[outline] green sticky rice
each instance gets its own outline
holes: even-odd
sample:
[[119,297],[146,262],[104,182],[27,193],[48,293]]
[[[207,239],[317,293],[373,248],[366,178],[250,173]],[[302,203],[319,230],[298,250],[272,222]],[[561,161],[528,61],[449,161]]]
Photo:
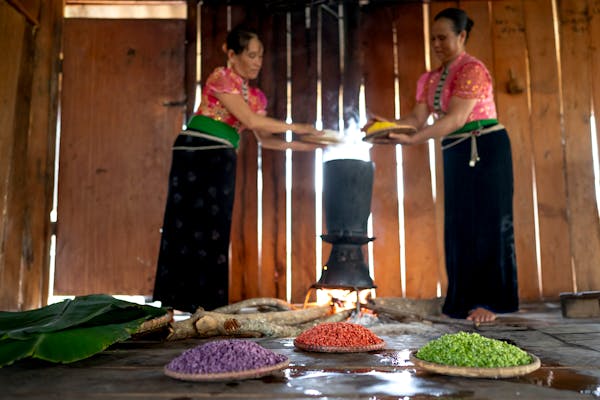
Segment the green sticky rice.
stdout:
[[491,368],[520,366],[529,364],[533,361],[531,356],[526,352],[516,346],[510,344],[503,341],[484,337],[477,333],[458,332],[454,334],[447,334],[429,342],[416,352],[416,357],[422,360],[445,365],[467,367],[486,367]]

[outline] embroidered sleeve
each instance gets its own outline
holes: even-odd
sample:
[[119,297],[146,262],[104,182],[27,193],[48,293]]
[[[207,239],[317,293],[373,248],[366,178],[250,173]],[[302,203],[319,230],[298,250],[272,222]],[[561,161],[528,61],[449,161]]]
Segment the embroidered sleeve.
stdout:
[[229,69],[222,68],[218,68],[208,77],[205,87],[205,91],[206,89],[209,94],[218,93],[241,94],[241,87],[242,83],[240,79],[233,75]]
[[457,97],[469,99],[482,99],[486,98],[492,84],[489,74],[484,66],[478,63],[467,63],[457,72],[454,89],[452,94]]
[[260,89],[256,88],[252,88],[251,91],[252,94],[250,102],[251,109],[255,112],[261,115],[266,115],[267,99],[264,93]]
[[427,103],[427,94],[429,90],[429,86],[431,82],[431,72],[427,72],[422,74],[417,82],[416,99],[417,103]]

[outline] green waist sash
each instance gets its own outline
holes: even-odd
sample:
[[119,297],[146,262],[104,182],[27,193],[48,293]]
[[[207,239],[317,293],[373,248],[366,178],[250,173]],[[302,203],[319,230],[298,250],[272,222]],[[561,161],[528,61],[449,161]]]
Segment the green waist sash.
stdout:
[[218,121],[206,116],[200,115],[194,115],[187,124],[187,129],[202,132],[225,140],[232,144],[234,148],[238,148],[240,137],[237,131],[232,127],[224,122]]
[[466,124],[461,128],[455,131],[447,136],[469,132],[480,129],[490,126],[498,124],[497,119],[485,119],[481,120],[472,121]]

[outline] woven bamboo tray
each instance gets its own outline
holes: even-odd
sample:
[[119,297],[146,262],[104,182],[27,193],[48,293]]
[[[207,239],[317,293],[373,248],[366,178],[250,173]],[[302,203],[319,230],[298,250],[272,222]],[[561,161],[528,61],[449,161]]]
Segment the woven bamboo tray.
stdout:
[[410,361],[416,366],[430,372],[446,375],[477,378],[510,378],[525,375],[538,369],[541,365],[539,358],[532,354],[528,353],[532,358],[532,363],[526,365],[511,367],[485,368],[452,366],[428,362],[415,357],[416,351],[410,353]]
[[399,142],[395,140],[388,137],[389,133],[395,133],[414,134],[416,131],[416,127],[409,125],[397,125],[395,126],[377,130],[369,131],[363,139],[363,141],[375,144],[398,144]]
[[347,346],[343,347],[335,346],[324,346],[312,345],[299,342],[295,340],[294,343],[295,347],[299,348],[299,349],[312,352],[333,353],[351,353],[368,352],[372,351],[379,350],[385,347],[386,343],[383,341],[380,343],[375,344],[366,346]]
[[291,360],[287,359],[284,361],[274,365],[256,369],[230,372],[207,374],[193,374],[177,372],[169,369],[165,366],[164,371],[165,375],[175,379],[186,381],[207,382],[220,382],[253,379],[269,375],[277,371],[287,368]]
[[322,135],[324,136],[310,135],[299,135],[298,140],[305,142],[324,145],[333,144],[339,144],[344,142],[343,137],[339,136],[330,136]]

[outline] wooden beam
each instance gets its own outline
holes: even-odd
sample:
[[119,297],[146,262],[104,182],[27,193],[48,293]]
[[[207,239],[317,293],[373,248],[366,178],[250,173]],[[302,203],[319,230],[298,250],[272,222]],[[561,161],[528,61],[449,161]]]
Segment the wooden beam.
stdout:
[[[40,24],[39,19],[34,13],[34,12],[31,8],[31,4],[27,5],[23,4],[20,0],[7,0],[7,3],[13,7],[26,18],[26,20],[34,26],[38,26]],[[34,4],[35,6],[39,6],[39,4]]]

